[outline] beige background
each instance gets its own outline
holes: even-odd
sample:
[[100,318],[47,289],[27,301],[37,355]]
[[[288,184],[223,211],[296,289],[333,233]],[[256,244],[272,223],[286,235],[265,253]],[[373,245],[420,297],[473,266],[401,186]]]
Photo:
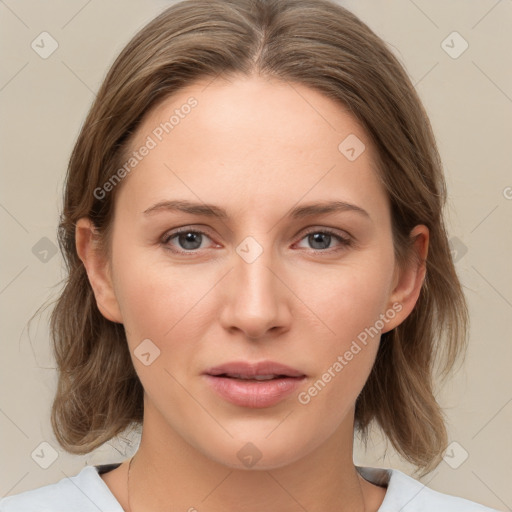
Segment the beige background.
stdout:
[[[448,221],[459,272],[470,306],[472,321],[470,347],[465,365],[439,393],[439,399],[445,407],[452,445],[443,462],[422,481],[436,490],[462,496],[501,510],[512,510],[512,427],[511,344],[512,284],[510,257],[512,250],[512,179],[510,154],[512,127],[512,0],[491,0],[391,0],[387,2],[352,0],[341,2],[368,23],[387,42],[409,72],[429,112],[444,161],[450,195]],[[73,456],[60,450],[51,430],[48,416],[56,380],[49,348],[47,326],[48,311],[35,319],[28,330],[27,321],[44,301],[58,290],[57,283],[64,276],[61,255],[53,253],[61,192],[67,160],[87,111],[109,65],[135,31],[171,3],[154,0],[63,1],[0,0],[0,33],[3,64],[0,77],[2,184],[0,191],[0,221],[3,235],[0,298],[2,320],[0,422],[1,439],[0,496],[17,493],[76,474],[86,464],[121,461],[136,449],[136,436],[108,444],[86,457]],[[388,449],[387,456],[377,435],[366,455],[357,447],[355,463],[411,470]],[[45,30],[59,43],[56,51],[44,60],[31,47],[31,43]],[[463,40],[449,36],[455,30],[470,46],[456,59],[443,49],[450,45],[452,54],[462,48]],[[58,458],[45,470],[39,464],[50,463],[52,452]]]

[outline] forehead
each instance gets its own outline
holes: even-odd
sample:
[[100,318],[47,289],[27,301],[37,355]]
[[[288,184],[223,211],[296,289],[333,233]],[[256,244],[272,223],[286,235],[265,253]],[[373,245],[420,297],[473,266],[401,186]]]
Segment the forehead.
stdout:
[[150,147],[129,174],[121,195],[141,212],[150,202],[177,197],[212,203],[222,203],[226,209],[255,208],[283,208],[303,200],[311,201],[318,197],[366,203],[371,208],[386,208],[386,198],[375,170],[373,148],[363,128],[345,106],[304,85],[257,77],[238,77],[197,82],[178,91],[155,107],[144,119],[130,145],[129,152],[139,152],[145,146]]

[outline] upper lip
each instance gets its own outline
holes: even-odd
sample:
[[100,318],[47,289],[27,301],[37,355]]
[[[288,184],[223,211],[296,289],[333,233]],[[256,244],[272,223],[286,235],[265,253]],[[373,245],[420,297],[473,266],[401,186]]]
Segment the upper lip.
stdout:
[[209,375],[216,376],[224,374],[231,375],[238,375],[249,378],[259,376],[272,375],[279,376],[281,375],[291,377],[303,377],[305,374],[295,369],[277,362],[271,361],[250,362],[246,361],[232,361],[208,369],[204,372]]

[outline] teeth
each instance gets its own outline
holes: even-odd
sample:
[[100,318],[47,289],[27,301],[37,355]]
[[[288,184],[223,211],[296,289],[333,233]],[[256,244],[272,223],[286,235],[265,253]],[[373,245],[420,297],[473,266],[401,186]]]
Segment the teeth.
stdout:
[[227,376],[234,378],[246,380],[262,380],[260,381],[266,380],[270,380],[276,377],[276,375],[260,375],[252,377],[243,376],[239,374],[230,374]]

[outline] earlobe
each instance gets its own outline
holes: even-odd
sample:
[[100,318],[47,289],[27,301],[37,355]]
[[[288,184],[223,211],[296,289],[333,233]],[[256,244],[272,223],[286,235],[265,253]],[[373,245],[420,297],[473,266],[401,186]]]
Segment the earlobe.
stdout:
[[[417,301],[424,283],[426,272],[426,261],[428,252],[429,238],[429,231],[427,227],[423,225],[417,225],[410,233],[413,243],[412,249],[417,257],[411,259],[407,268],[400,269],[396,268],[395,271],[394,288],[390,297],[388,307],[399,311],[393,319],[386,326],[382,333],[387,332],[402,323],[412,311]],[[401,309],[395,306],[400,303]]]
[[98,308],[103,316],[109,320],[118,323],[122,323],[122,317],[115,293],[111,275],[109,262],[102,252],[98,249],[96,228],[89,218],[84,217],[77,220],[75,231],[75,242],[78,255],[85,267],[89,281],[93,290]]

